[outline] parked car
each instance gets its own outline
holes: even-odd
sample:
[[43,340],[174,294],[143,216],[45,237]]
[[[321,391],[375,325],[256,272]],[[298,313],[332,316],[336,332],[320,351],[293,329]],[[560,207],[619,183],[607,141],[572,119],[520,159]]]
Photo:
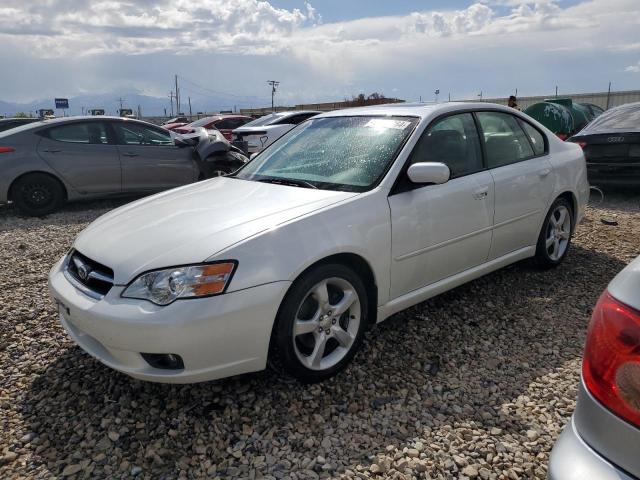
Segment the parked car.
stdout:
[[367,107],[326,113],[304,122],[233,174],[166,192],[126,205],[97,219],[76,238],[71,251],[52,267],[49,279],[51,293],[58,304],[62,325],[77,344],[106,365],[140,379],[174,383],[198,382],[259,370],[270,364],[305,382],[324,380],[344,368],[356,353],[366,328],[405,308],[516,261],[534,256],[543,267],[560,265],[568,251],[573,230],[583,215],[589,192],[584,157],[578,145],[563,142],[528,116],[507,107],[482,103],[450,103]]
[[37,122],[0,133],[0,203],[11,201],[24,213],[31,215],[45,215],[58,209],[65,201],[125,194],[156,192],[193,182],[201,178],[232,172],[241,166],[248,159],[230,151],[233,147],[218,133],[211,137],[202,129],[204,142],[175,142],[180,136],[146,122],[117,117],[96,116],[62,118]]
[[640,256],[615,277],[600,298],[593,312],[587,335],[577,404],[572,419],[559,438],[551,453],[548,476],[552,480],[631,480],[640,478],[640,324]]
[[640,186],[640,102],[624,105],[608,110],[594,120],[569,140],[580,145],[583,149],[586,157],[589,182],[596,186]]
[[20,126],[39,121],[41,120],[38,118],[4,118],[0,120],[0,133],[10,129]]
[[185,124],[189,123],[189,120],[184,116],[177,116],[179,117],[174,117],[166,121],[161,124],[163,126],[171,124],[180,123]]
[[272,143],[300,123],[320,113],[319,111],[299,111],[279,112],[263,116],[234,130],[232,140],[239,147],[249,153],[257,153]]
[[201,127],[209,130],[214,128],[220,131],[227,140],[232,141],[232,130],[242,126],[253,120],[251,117],[240,115],[228,115],[224,114],[201,118],[191,123],[172,129],[176,132],[182,134],[193,132],[195,128]]

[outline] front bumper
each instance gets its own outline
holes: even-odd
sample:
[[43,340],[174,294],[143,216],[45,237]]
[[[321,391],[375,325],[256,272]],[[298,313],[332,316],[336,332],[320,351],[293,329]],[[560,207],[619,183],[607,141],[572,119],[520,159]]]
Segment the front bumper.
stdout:
[[552,450],[549,463],[548,480],[637,480],[615,466],[609,462],[585,443],[576,430],[573,416],[570,422],[558,439]]
[[[147,301],[122,298],[123,286],[114,286],[102,300],[95,300],[78,291],[64,276],[61,261],[54,266],[49,277],[50,292],[59,306],[60,321],[67,332],[82,349],[109,367],[139,379],[167,383],[191,383],[210,380],[265,369],[271,330],[280,303],[291,282],[276,282],[209,298],[180,300],[162,308]],[[140,353],[175,354],[182,356],[185,369],[171,370],[151,367]]]

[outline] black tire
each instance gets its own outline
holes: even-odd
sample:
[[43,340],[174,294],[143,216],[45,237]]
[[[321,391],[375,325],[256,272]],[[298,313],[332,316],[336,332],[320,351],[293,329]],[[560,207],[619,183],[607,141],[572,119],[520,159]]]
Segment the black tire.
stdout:
[[12,184],[10,197],[18,210],[27,215],[32,216],[42,216],[47,215],[56,211],[65,203],[65,189],[61,182],[48,174],[40,173],[31,173],[21,177]]
[[[565,258],[569,250],[571,242],[571,238],[574,228],[574,217],[572,205],[567,199],[561,197],[556,199],[550,208],[546,216],[537,242],[535,260],[538,266],[544,269],[552,268],[558,266]],[[559,220],[559,216],[562,211],[566,212],[567,220],[563,222],[562,237],[556,225]],[[549,242],[555,236],[560,243],[549,246]],[[566,239],[566,243],[562,243],[561,251],[556,253],[555,249]]]
[[[347,366],[361,345],[368,318],[368,301],[366,289],[360,277],[352,269],[340,264],[329,264],[316,267],[305,273],[295,281],[285,297],[278,312],[272,334],[269,365],[276,370],[292,376],[303,383],[314,383],[332,377]],[[328,308],[333,308],[346,297],[344,291],[330,282],[345,282],[351,286],[357,295],[356,301],[342,314],[337,318],[328,318],[320,321],[328,323],[319,332],[314,328],[313,332],[294,335],[294,324],[299,313],[310,305],[310,312],[315,311],[316,317],[322,310],[319,305],[313,306],[314,299],[311,290],[324,280],[329,280],[328,291]],[[320,335],[326,339],[322,360],[328,362],[327,367],[309,368]],[[340,329],[348,333],[348,337],[353,341],[347,349],[333,334]],[[309,359],[307,364],[302,362],[301,357]],[[314,324],[320,328],[320,322]]]

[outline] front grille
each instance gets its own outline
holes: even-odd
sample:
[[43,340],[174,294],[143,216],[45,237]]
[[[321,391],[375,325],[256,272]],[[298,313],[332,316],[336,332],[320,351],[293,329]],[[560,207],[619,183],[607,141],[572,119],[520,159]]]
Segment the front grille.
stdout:
[[70,281],[80,290],[93,298],[100,299],[109,292],[114,282],[114,273],[112,269],[86,257],[79,252],[75,250],[70,253],[68,258],[65,272]]

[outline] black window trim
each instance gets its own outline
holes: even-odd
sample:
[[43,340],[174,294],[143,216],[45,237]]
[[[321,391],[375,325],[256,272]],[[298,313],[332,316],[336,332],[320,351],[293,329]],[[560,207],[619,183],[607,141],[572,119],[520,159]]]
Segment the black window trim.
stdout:
[[[92,145],[96,146],[115,145],[117,141],[114,133],[111,129],[110,122],[104,118],[83,118],[81,119],[75,119],[71,121],[59,122],[47,125],[33,132],[35,134],[54,142],[76,145]],[[103,123],[107,137],[107,143],[97,143],[99,144],[72,142],[66,142],[52,138],[50,135],[50,131],[56,128],[67,126],[70,125],[81,124],[84,123]]]

